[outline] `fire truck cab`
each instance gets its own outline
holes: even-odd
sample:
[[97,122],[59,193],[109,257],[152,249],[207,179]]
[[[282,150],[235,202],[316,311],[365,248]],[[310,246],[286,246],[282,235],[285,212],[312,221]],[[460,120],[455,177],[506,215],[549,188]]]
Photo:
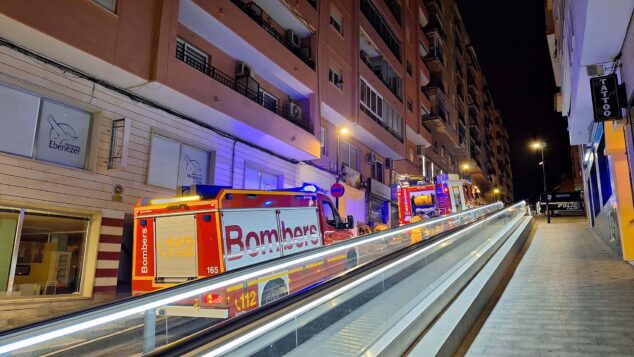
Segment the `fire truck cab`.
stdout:
[[[331,200],[326,196],[306,188],[278,191],[242,190],[219,186],[197,185],[181,187],[176,197],[161,199],[141,199],[134,208],[134,243],[132,289],[135,295],[141,294],[191,280],[210,276],[351,238],[353,223],[352,217],[348,216],[347,222],[343,222]],[[311,284],[310,278],[288,278],[299,271],[269,279],[260,279],[248,288],[220,292],[198,299],[188,306],[172,306],[167,314],[181,316],[200,316],[224,318],[252,309],[273,299]],[[340,262],[356,261],[355,252],[348,252]],[[303,274],[319,279],[319,274]]]

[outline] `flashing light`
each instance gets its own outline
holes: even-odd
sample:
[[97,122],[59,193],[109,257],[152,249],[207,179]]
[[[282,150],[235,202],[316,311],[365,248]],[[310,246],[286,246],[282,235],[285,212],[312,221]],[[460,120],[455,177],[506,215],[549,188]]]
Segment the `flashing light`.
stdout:
[[272,204],[274,202],[271,200],[264,202],[263,206],[264,204],[264,206],[268,206]]
[[317,186],[313,184],[305,183],[301,188],[300,190],[304,192],[310,192],[314,193],[318,192],[318,188]]
[[448,187],[444,187],[443,190],[444,193],[447,194],[449,192]]
[[218,304],[222,303],[223,299],[223,297],[219,294],[211,293],[205,295],[204,300],[205,304]]
[[185,202],[196,201],[201,200],[201,196],[195,195],[191,195],[193,196],[186,196],[170,198],[156,199],[149,200],[151,204],[165,204],[172,203]]

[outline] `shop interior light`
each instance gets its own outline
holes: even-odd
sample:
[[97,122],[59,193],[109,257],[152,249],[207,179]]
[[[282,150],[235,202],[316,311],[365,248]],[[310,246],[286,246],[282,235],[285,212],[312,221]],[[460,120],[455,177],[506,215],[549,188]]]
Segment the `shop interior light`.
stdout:
[[201,197],[197,195],[194,195],[190,196],[185,196],[172,198],[154,199],[153,199],[149,202],[152,204],[160,204],[177,203],[184,202],[197,201],[201,199]]

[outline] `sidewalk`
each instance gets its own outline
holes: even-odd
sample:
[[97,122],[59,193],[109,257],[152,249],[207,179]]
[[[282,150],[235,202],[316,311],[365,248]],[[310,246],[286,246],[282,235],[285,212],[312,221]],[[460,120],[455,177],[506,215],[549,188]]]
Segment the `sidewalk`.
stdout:
[[537,220],[533,231],[522,252],[523,256],[512,275],[506,278],[509,283],[504,290],[496,295],[485,311],[489,316],[480,318],[460,349],[457,355],[478,356],[489,356],[493,355],[514,356],[520,355],[533,356],[547,355],[564,356],[588,355],[593,356],[634,355],[634,269],[621,260],[610,255],[606,247],[590,230],[584,219],[568,218],[554,218],[550,226],[542,219]]

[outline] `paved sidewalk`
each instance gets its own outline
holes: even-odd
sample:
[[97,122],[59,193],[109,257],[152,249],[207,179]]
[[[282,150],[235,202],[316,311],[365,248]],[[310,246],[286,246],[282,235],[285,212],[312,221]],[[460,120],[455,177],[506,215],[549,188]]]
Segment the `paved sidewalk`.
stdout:
[[478,322],[458,354],[462,355],[467,348],[467,356],[490,356],[494,355],[513,356],[538,356],[543,355],[566,356],[591,356],[634,355],[634,270],[624,262],[608,253],[607,248],[589,229],[585,220],[570,218],[555,218],[550,226],[544,221],[538,220],[524,250],[524,254],[503,291],[496,304],[488,307],[489,317]]

